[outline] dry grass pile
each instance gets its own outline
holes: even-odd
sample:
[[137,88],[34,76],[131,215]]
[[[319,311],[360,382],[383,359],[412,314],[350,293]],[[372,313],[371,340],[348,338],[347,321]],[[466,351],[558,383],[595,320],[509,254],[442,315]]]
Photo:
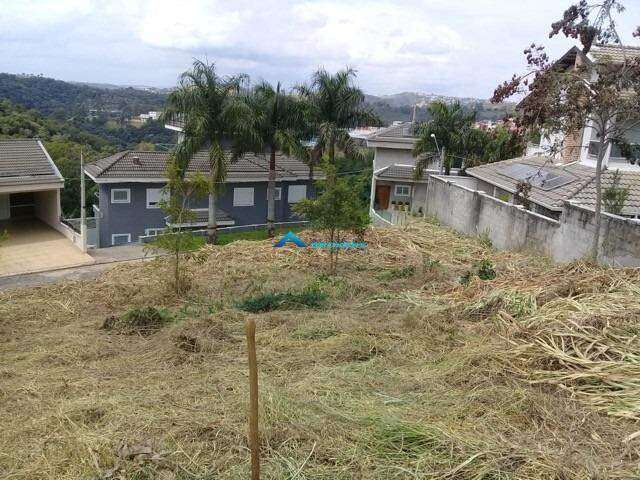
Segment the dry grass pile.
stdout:
[[[177,297],[170,288],[171,265],[164,259],[113,269],[97,279],[0,292],[0,410],[4,422],[0,441],[0,477],[14,479],[248,479],[249,457],[245,435],[248,392],[244,323],[249,316],[256,319],[261,396],[260,420],[264,479],[631,479],[640,476],[638,331],[640,277],[638,271],[608,269],[580,263],[561,267],[525,253],[493,251],[486,242],[463,237],[431,223],[420,222],[403,229],[373,230],[367,234],[368,251],[342,254],[336,278],[325,275],[326,259],[321,252],[291,248],[274,249],[270,242],[235,242],[223,247],[205,247],[186,262],[190,291]],[[132,335],[130,312],[166,312],[158,327]],[[270,308],[238,309],[244,299]],[[483,281],[478,270],[494,270],[495,278]],[[101,328],[107,318],[121,327],[114,331]],[[312,290],[322,296],[311,298],[297,296]],[[313,241],[313,232],[302,232],[303,239]]]

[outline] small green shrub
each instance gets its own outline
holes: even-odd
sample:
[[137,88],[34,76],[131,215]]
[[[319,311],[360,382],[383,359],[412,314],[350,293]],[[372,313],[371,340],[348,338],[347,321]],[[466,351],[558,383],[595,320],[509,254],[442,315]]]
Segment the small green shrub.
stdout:
[[384,281],[388,281],[401,278],[407,278],[413,276],[415,272],[415,266],[411,265],[406,266],[393,268],[380,272],[377,276],[378,279]]
[[427,256],[423,256],[423,270],[426,271],[431,271],[436,270],[441,267],[441,262],[438,260],[432,259]]
[[172,321],[172,317],[167,310],[151,307],[135,308],[131,309],[121,316],[111,316],[105,319],[102,328],[108,330],[126,334],[150,334],[158,330]]
[[470,285],[469,284],[475,275],[482,280],[492,280],[496,278],[496,272],[493,264],[489,259],[485,259],[474,265],[475,271],[469,270],[460,278],[459,282],[464,286]]
[[276,310],[288,310],[304,308],[322,308],[326,301],[328,295],[316,286],[311,286],[299,291],[291,290],[284,292],[267,293],[252,297],[247,298],[237,304],[236,307],[241,310],[256,313],[266,312]]
[[485,280],[492,280],[496,278],[496,273],[492,262],[487,259],[483,259],[477,266],[477,274],[480,279]]

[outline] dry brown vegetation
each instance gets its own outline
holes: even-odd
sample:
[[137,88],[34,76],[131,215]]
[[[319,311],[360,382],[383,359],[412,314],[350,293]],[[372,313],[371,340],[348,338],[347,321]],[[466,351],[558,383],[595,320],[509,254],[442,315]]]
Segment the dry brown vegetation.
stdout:
[[[479,240],[464,238],[434,224],[421,222],[400,230],[375,230],[368,233],[369,252],[342,256],[337,278],[323,276],[326,260],[317,253],[291,249],[273,249],[269,242],[238,242],[222,247],[205,247],[186,263],[191,288],[185,298],[177,298],[165,283],[172,273],[165,259],[115,268],[97,280],[63,283],[0,293],[0,477],[12,479],[126,478],[131,479],[248,479],[249,455],[246,442],[247,369],[243,327],[247,315],[256,318],[260,377],[263,478],[282,479],[413,479],[600,479],[639,478],[640,352],[638,336],[640,312],[640,275],[638,270],[615,270],[578,263],[559,267],[524,253],[495,252]],[[284,310],[249,315],[235,307],[239,300],[265,293],[298,290],[312,284],[329,295],[323,308]],[[104,329],[105,320],[152,306],[171,321],[143,334]],[[483,259],[490,259],[498,276],[486,282],[473,275],[466,286],[459,281]]]

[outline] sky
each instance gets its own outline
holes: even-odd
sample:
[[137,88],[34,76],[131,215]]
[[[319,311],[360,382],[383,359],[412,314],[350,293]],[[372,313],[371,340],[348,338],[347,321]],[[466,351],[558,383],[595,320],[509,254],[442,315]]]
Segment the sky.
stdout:
[[[525,69],[523,49],[533,41],[546,45],[552,58],[562,55],[573,43],[560,37],[548,38],[550,23],[560,18],[571,0],[424,0],[418,1],[340,0],[0,0],[0,72],[40,74],[60,80],[163,87],[174,87],[180,74],[197,58],[212,60],[222,74],[247,73],[255,80],[280,81],[287,87],[306,81],[319,66],[333,71],[349,65],[358,71],[357,82],[365,92],[378,95],[410,91],[456,96],[488,98],[498,83]],[[627,10],[619,17],[619,31],[629,44],[636,44],[630,34],[640,23],[640,0],[625,0]]]

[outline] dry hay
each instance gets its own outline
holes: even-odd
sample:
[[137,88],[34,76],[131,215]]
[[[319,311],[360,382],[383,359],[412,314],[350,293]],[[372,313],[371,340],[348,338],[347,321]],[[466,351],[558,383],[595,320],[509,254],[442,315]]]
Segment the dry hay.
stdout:
[[[525,253],[495,252],[482,243],[423,221],[401,229],[373,230],[367,234],[368,252],[341,254],[338,277],[327,278],[324,253],[293,248],[274,249],[270,242],[236,242],[223,247],[205,247],[185,261],[191,289],[184,297],[176,296],[167,284],[172,264],[163,259],[115,268],[96,280],[63,283],[0,293],[0,403],[4,419],[0,445],[0,477],[15,479],[137,478],[142,479],[248,478],[249,457],[246,444],[247,367],[242,326],[249,315],[257,319],[261,393],[261,436],[264,478],[596,479],[638,478],[638,353],[639,279],[637,270],[613,270],[582,263],[558,266]],[[330,295],[327,308],[250,314],[233,308],[239,299],[298,288],[317,284]],[[149,306],[170,310],[173,322],[148,335],[119,335],[99,329],[106,317]],[[494,281],[473,280],[465,287],[458,280],[481,259],[490,259],[498,275]],[[412,273],[391,279],[380,273],[394,269]],[[303,239],[312,241],[314,233],[302,232]]]

